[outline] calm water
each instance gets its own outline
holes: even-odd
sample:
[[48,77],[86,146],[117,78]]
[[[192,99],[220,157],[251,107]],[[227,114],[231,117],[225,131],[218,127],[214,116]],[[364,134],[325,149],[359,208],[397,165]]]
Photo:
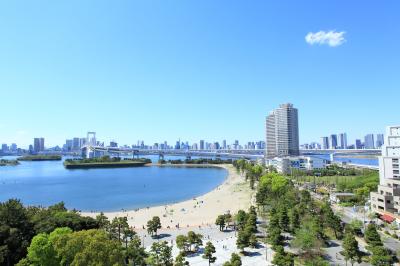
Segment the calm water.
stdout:
[[22,162],[17,166],[0,167],[0,201],[4,201],[10,198],[18,198],[28,205],[38,205],[47,206],[61,201],[65,202],[67,207],[85,211],[114,211],[124,209],[130,209],[171,203],[188,199],[207,193],[222,183],[227,175],[227,170],[216,168],[197,168],[151,167],[79,170],[66,170],[60,161],[48,162]]

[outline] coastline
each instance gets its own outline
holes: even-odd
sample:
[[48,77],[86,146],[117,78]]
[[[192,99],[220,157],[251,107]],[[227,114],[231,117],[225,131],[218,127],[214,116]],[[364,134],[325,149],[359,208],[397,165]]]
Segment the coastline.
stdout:
[[[103,212],[111,220],[115,217],[127,217],[129,225],[137,229],[141,229],[145,228],[148,220],[155,216],[159,216],[162,224],[162,228],[176,228],[179,224],[179,227],[189,227],[200,226],[210,224],[214,224],[217,216],[229,212],[234,215],[240,209],[246,210],[250,207],[252,192],[248,185],[232,165],[162,165],[159,167],[217,167],[225,169],[229,172],[223,183],[211,191],[195,198],[179,202],[151,207],[147,207],[134,210],[124,210],[112,212]],[[85,216],[95,217],[101,212],[80,212]]]

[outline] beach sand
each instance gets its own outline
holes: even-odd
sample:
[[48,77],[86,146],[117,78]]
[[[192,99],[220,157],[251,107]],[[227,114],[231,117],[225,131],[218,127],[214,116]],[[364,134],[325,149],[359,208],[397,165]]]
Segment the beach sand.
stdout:
[[[252,192],[249,186],[232,165],[217,165],[228,171],[228,176],[222,184],[208,193],[192,199],[177,203],[134,210],[130,210],[114,212],[105,212],[104,214],[111,220],[115,217],[128,217],[128,224],[136,229],[142,229],[153,216],[159,216],[161,220],[162,228],[169,228],[174,229],[179,224],[179,228],[186,227],[193,227],[204,226],[208,224],[214,224],[218,215],[228,213],[235,214],[238,210],[242,209],[247,211],[250,206],[252,196]],[[87,216],[94,217],[100,213],[82,212],[82,215]],[[162,166],[166,168],[171,166]]]

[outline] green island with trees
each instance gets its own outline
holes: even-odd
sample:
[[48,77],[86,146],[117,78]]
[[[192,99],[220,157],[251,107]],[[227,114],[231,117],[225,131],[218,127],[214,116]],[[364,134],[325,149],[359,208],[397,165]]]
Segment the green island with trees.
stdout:
[[26,156],[22,156],[18,158],[17,159],[17,160],[22,161],[59,161],[63,158],[62,157],[61,155],[24,155]]
[[18,160],[14,160],[0,159],[0,166],[15,166],[19,164]]
[[109,168],[132,167],[137,167],[144,166],[147,164],[151,163],[151,160],[142,158],[138,159],[129,159],[125,158],[123,159],[116,157],[102,156],[104,157],[85,159],[68,159],[64,161],[64,167],[67,169],[77,169],[100,168]]

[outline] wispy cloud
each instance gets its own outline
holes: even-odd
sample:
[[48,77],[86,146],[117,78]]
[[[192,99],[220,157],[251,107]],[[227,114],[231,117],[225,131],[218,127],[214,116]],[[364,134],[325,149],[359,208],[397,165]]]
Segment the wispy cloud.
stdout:
[[343,32],[330,31],[326,32],[324,31],[314,32],[309,32],[305,37],[306,42],[312,45],[316,44],[323,45],[325,44],[331,47],[334,47],[342,45],[346,40],[344,36],[346,32],[342,31]]

